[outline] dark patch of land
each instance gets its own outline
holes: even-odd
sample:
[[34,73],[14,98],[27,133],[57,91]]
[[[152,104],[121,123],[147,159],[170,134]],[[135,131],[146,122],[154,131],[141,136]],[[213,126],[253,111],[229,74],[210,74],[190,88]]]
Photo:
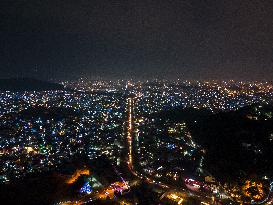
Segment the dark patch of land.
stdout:
[[58,199],[67,197],[68,193],[68,190],[64,183],[64,179],[58,176],[54,176],[51,174],[44,173],[40,176],[32,177],[23,180],[19,180],[15,183],[10,184],[6,185],[0,185],[1,196],[0,198],[1,202],[8,204],[39,204],[44,205],[57,203]]
[[201,120],[213,114],[212,113],[210,110],[206,109],[185,108],[182,107],[175,107],[158,113],[154,113],[149,116],[149,117],[154,118],[168,120],[174,122],[186,121],[189,122],[200,120]]
[[[103,156],[99,158],[93,160],[89,160],[85,155],[80,155],[78,156],[73,156],[71,160],[65,160],[56,170],[46,171],[41,173],[31,174],[27,175],[25,178],[14,181],[9,184],[0,184],[0,201],[8,204],[21,205],[26,204],[31,205],[35,205],[39,204],[44,205],[56,204],[57,202],[69,200],[74,200],[80,197],[79,191],[84,183],[84,177],[82,176],[77,179],[74,184],[66,184],[66,180],[78,169],[89,169],[91,174],[96,177],[96,179],[106,187],[113,182],[120,181],[120,176],[117,175],[111,163],[107,158]],[[98,202],[91,204],[100,204],[99,200]]]
[[30,78],[13,78],[11,79],[0,79],[0,91],[11,91],[15,92],[28,91],[42,91],[59,90],[63,90],[64,88],[64,86],[60,84],[56,83],[48,82]]
[[186,121],[195,142],[200,145],[206,150],[205,161],[205,169],[207,170],[221,181],[226,182],[236,181],[250,177],[273,176],[273,162],[273,105],[252,105],[240,109],[236,111],[224,112],[213,114],[203,110],[188,109],[184,110],[179,108],[162,112],[157,114],[158,117],[164,120],[169,120],[175,122]]

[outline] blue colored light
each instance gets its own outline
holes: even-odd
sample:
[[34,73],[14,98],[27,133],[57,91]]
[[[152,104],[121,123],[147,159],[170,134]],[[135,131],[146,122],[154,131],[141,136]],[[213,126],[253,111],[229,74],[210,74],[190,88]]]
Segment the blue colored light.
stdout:
[[80,190],[80,193],[85,193],[89,194],[92,193],[92,190],[90,185],[89,182],[86,182]]

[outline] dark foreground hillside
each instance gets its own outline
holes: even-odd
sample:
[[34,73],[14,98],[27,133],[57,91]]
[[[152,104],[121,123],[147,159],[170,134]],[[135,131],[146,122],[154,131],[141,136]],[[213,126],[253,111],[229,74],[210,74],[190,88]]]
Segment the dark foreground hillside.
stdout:
[[200,144],[206,150],[205,163],[205,168],[221,181],[226,182],[231,182],[250,177],[273,176],[273,116],[273,106],[267,105],[262,106],[256,105],[252,105],[240,109],[236,111],[226,112],[221,112],[216,114],[212,114],[203,110],[196,110],[192,109],[186,110],[176,108],[172,111],[163,112],[157,117],[166,118],[173,121],[184,121],[188,122],[191,133],[196,143]]

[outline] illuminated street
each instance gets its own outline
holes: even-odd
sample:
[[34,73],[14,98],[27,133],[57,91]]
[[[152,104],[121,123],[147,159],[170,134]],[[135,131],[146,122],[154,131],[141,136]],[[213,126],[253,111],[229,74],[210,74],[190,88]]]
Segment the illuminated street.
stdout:
[[128,156],[128,163],[127,161],[129,169],[131,170],[133,169],[132,148],[133,150],[132,146],[132,142],[133,138],[132,140],[133,126],[133,118],[132,114],[133,110],[133,100],[132,98],[128,98],[127,106],[128,112],[128,127],[127,136],[129,149]]

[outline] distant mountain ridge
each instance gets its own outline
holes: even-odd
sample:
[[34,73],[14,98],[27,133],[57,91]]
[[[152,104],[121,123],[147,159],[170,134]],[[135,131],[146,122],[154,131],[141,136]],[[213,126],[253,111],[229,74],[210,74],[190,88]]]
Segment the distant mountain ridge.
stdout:
[[56,83],[49,82],[35,79],[29,78],[13,78],[9,79],[0,79],[0,91],[12,91],[16,92],[25,91],[42,91],[59,90],[63,90],[64,88],[64,86],[60,84]]

